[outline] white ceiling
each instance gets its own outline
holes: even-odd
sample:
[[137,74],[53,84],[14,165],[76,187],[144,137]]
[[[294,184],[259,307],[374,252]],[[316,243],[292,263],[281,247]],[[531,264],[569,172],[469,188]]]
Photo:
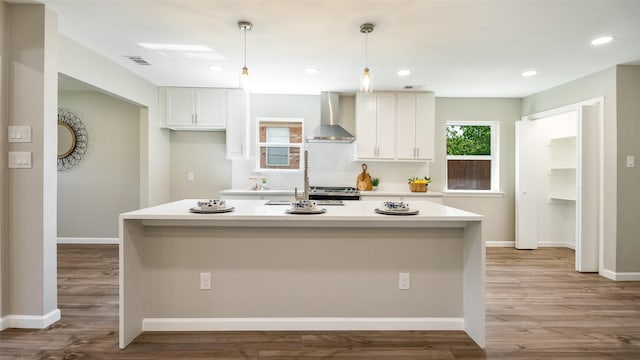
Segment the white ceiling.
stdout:
[[[355,92],[359,87],[359,77],[364,67],[364,35],[359,32],[361,23],[372,22],[377,27],[369,36],[369,61],[375,90],[400,90],[406,85],[416,85],[418,89],[434,91],[438,96],[463,97],[522,97],[578,78],[617,64],[640,64],[640,0],[605,0],[597,1],[566,0],[546,1],[503,0],[499,1],[470,0],[466,1],[406,0],[256,0],[234,1],[148,0],[42,0],[58,13],[61,32],[159,86],[237,87],[242,63],[242,33],[236,24],[239,19],[253,22],[253,30],[247,33],[247,64],[252,77],[252,93],[316,94],[324,90]],[[188,44],[205,44],[215,52],[198,54],[209,58],[188,57],[184,52],[147,50],[137,42]],[[601,35],[614,35],[613,43],[598,47],[590,46],[590,40]],[[139,66],[124,55],[142,56],[151,66]],[[538,76],[523,78],[521,72],[536,68]],[[413,70],[409,77],[399,77],[395,72],[405,68]],[[308,75],[303,71],[310,66],[319,68],[317,75]],[[215,64],[225,68],[216,73],[208,68]]]

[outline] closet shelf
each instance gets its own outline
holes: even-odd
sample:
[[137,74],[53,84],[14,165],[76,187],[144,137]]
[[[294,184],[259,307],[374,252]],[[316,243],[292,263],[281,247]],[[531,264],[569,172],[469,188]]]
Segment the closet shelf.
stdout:
[[549,200],[553,202],[554,201],[561,201],[574,202],[576,201],[575,196],[571,195],[551,195],[550,197],[549,195]]

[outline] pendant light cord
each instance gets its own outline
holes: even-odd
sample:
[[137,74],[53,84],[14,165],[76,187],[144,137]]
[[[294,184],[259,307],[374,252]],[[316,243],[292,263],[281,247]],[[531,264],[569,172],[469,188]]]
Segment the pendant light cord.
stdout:
[[246,32],[247,30],[246,25],[243,29],[243,37],[244,55],[244,68],[246,68],[247,49],[246,44]]

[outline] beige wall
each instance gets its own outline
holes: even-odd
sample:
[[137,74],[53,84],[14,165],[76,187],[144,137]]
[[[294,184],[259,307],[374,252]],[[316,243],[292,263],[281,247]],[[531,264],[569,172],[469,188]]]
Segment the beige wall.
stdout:
[[58,173],[58,238],[118,238],[118,214],[139,208],[139,171],[140,167],[139,124],[139,107],[135,105],[95,91],[65,91],[59,93],[58,106],[74,113],[80,118],[88,132],[88,152],[76,167]]
[[5,315],[24,315],[21,321],[36,326],[47,325],[46,317],[57,312],[56,226],[56,156],[57,134],[56,122],[50,120],[56,118],[57,96],[57,16],[45,6],[33,4],[26,5],[10,4],[5,9],[8,14],[8,38],[6,42],[8,52],[7,75],[8,117],[4,125],[29,125],[32,130],[32,143],[13,143],[8,146],[9,151],[32,151],[32,169],[2,169],[7,172],[8,186],[7,208],[10,209],[7,220],[8,228],[6,276],[7,283],[3,283],[3,292],[7,291],[5,310]]
[[[618,221],[617,226],[617,272],[640,272],[640,224],[639,220],[640,214],[640,156],[640,66],[617,66],[617,157],[616,161],[618,165],[617,180],[618,199],[617,208]],[[636,168],[626,168],[626,159],[628,155],[635,156]]]
[[[8,240],[7,231],[8,224],[7,217],[7,176],[8,174],[6,157],[0,155],[0,331],[4,328],[2,319],[7,312],[6,305],[8,304],[7,299],[7,295],[8,291],[6,291],[8,270],[7,265]],[[6,68],[7,58],[6,42],[7,14],[7,6],[4,1],[0,1],[0,139],[7,139],[7,72]],[[0,141],[0,153],[6,153],[7,147],[6,142]]]
[[436,122],[435,159],[430,165],[430,175],[433,182],[429,187],[435,189],[444,189],[446,177],[446,154],[445,125],[447,121],[499,121],[500,183],[500,190],[504,195],[483,197],[477,196],[448,196],[443,199],[443,204],[480,214],[485,216],[483,231],[486,241],[515,241],[515,123],[520,117],[521,99],[483,98],[436,98]]
[[[636,248],[628,244],[619,246],[618,242],[630,236],[637,236],[638,232],[619,224],[619,201],[634,191],[618,191],[618,175],[620,166],[625,166],[622,162],[623,154],[619,154],[618,147],[633,147],[621,133],[618,112],[622,107],[618,104],[618,97],[628,98],[633,92],[623,95],[619,94],[621,90],[628,91],[628,86],[620,87],[617,83],[618,67],[612,67],[596,73],[524,98],[522,104],[522,115],[528,115],[599,97],[604,97],[604,147],[603,192],[603,233],[604,237],[603,246],[604,269],[611,271],[640,271],[640,263],[636,262],[640,254]],[[631,217],[639,212],[638,201],[635,205],[625,202],[625,209]],[[623,263],[618,255],[623,253],[630,259],[636,258],[634,263]],[[633,106],[626,104],[622,108],[632,110]],[[634,120],[626,120],[628,127]],[[632,102],[638,102],[636,97]],[[633,80],[627,84],[632,85]],[[629,130],[633,128],[632,124]]]
[[[171,131],[171,158],[171,200],[178,200],[188,198],[204,199],[217,197],[219,191],[231,188],[231,161],[226,159],[226,151],[225,132]],[[188,173],[193,173],[193,181],[188,180]]]

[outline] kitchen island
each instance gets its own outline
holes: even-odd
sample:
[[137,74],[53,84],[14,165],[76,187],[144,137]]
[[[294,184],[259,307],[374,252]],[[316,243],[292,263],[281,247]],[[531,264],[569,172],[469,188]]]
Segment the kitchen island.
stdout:
[[[215,214],[196,214],[189,211],[198,200],[182,200],[120,215],[120,347],[124,348],[143,331],[236,330],[464,330],[482,348],[485,343],[484,271],[485,253],[482,232],[482,216],[427,201],[410,202],[411,210],[419,210],[419,214],[408,216],[376,214],[375,209],[383,205],[379,201],[346,201],[344,206],[326,206],[326,213],[314,215],[287,214],[288,206],[266,205],[264,200],[227,200],[235,211]],[[399,289],[399,273],[410,273],[409,289]],[[207,273],[211,275],[211,289],[200,289],[206,282]]]

